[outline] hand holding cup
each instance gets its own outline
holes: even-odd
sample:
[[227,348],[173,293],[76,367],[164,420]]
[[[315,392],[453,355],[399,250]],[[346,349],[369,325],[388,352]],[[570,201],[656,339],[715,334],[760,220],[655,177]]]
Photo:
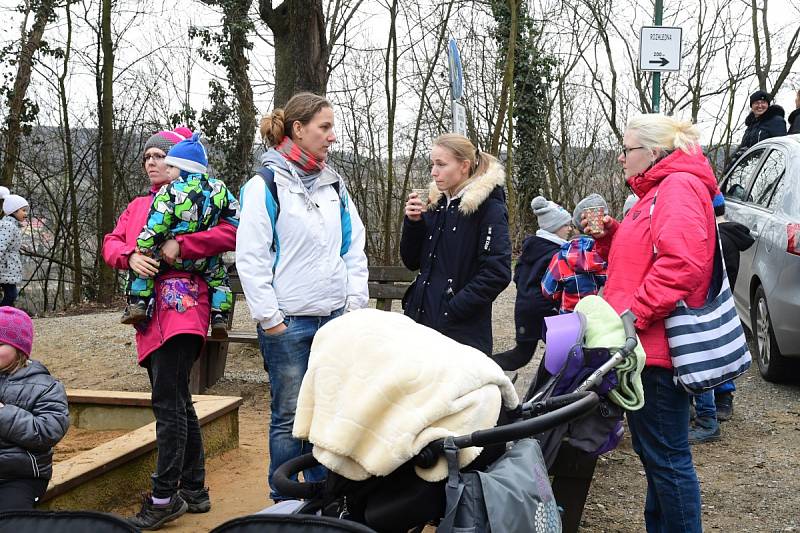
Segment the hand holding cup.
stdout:
[[413,221],[420,221],[427,204],[428,196],[428,189],[418,189],[414,188],[411,192],[405,206],[405,213],[406,217]]

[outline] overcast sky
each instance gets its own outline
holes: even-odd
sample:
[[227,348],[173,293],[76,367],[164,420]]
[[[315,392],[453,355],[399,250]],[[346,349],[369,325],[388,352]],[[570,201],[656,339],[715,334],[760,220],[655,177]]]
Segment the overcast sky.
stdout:
[[[129,2],[118,0],[119,14],[115,15],[114,26],[118,32],[127,26],[133,6],[142,6],[148,14],[137,16],[132,24],[123,34],[115,66],[117,75],[127,75],[137,69],[153,72],[168,79],[163,97],[174,112],[187,95],[192,106],[197,111],[208,105],[208,80],[224,75],[220,68],[203,61],[197,52],[199,40],[189,40],[188,29],[192,24],[214,26],[219,22],[219,14],[198,0],[147,0],[143,2]],[[251,78],[253,83],[257,108],[261,114],[271,110],[273,52],[267,41],[272,38],[259,21],[256,25],[260,36],[255,37],[251,57]],[[371,0],[365,0],[359,16],[359,37],[364,44],[379,43],[382,47],[387,33],[388,21],[381,3]],[[70,108],[84,106],[89,111],[96,106],[94,83],[89,68],[76,68],[77,75],[70,81]],[[74,27],[80,30],[76,37],[75,61],[93,61],[92,33],[87,28],[81,2],[72,9]],[[18,37],[20,16],[14,9],[22,0],[0,0],[0,15],[7,21],[0,30],[0,42],[4,44]],[[800,13],[791,0],[773,0],[769,2],[770,25],[775,29],[786,23],[787,14]],[[800,63],[797,63],[791,78],[784,85],[776,100],[788,112],[794,109],[794,88],[800,84]],[[54,42],[63,39],[65,23],[62,9],[58,12],[59,20],[49,27],[45,37]],[[32,94],[44,95],[46,91],[47,70],[40,68],[32,83]],[[748,111],[747,96],[753,87],[737,95],[737,103],[741,101],[742,119]],[[637,13],[637,25],[650,24],[650,13]],[[191,83],[187,92],[187,79],[183,74],[185,64],[191,64]],[[701,118],[701,128],[705,133],[710,128]],[[691,37],[691,32],[684,30],[684,41]],[[452,28],[453,33],[458,35],[459,28]],[[96,10],[88,15],[96,17]],[[147,52],[146,59],[138,59]]]

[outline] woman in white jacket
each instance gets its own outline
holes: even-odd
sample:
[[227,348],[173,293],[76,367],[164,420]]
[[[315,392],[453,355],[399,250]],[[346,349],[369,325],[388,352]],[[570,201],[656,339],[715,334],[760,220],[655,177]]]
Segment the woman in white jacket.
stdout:
[[[335,141],[333,108],[325,98],[308,93],[300,93],[291,98],[283,109],[277,109],[261,120],[261,136],[271,147],[262,160],[264,167],[242,189],[241,218],[237,234],[236,265],[251,314],[256,322],[264,365],[269,374],[271,395],[271,418],[269,436],[270,461],[269,472],[270,496],[275,502],[285,498],[272,487],[273,472],[283,463],[310,450],[311,445],[293,438],[292,433],[297,396],[306,370],[313,336],[320,327],[345,311],[366,307],[368,300],[368,267],[364,250],[365,236],[364,227],[339,175],[326,164],[329,148]],[[324,478],[324,470],[304,473],[307,482]]]

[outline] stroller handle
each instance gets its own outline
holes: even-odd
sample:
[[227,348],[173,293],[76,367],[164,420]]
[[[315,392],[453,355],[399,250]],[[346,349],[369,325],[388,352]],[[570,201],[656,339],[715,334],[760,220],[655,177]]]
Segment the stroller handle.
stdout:
[[293,479],[301,472],[319,465],[319,463],[311,453],[309,453],[294,458],[280,465],[274,472],[272,481],[274,485],[274,489],[282,495],[305,500],[313,499],[320,495],[325,484],[325,481],[313,482],[306,482],[302,483]]
[[626,339],[623,350],[628,354],[632,353],[635,348],[637,347],[638,343],[636,335],[635,323],[636,317],[629,309],[623,312],[620,316],[622,320]]
[[[476,431],[468,435],[454,437],[454,445],[460,449],[475,446],[485,446],[513,441],[533,436],[586,415],[597,407],[599,403],[599,397],[594,391],[583,391],[566,395],[553,397],[547,400],[547,408],[551,406],[554,410],[529,419],[489,429]],[[444,439],[438,439],[427,445],[414,459],[416,465],[425,468],[432,467],[443,451]]]

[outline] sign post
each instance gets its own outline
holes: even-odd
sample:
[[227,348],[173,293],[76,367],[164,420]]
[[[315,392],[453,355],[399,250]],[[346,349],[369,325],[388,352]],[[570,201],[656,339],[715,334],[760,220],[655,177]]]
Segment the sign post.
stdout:
[[463,95],[463,71],[459,52],[455,39],[451,37],[448,44],[448,54],[449,76],[451,91],[452,132],[467,136],[466,110],[460,102]]
[[652,103],[654,112],[660,112],[660,92],[661,72],[668,71],[680,71],[682,29],[678,27],[662,27],[663,0],[656,0],[655,9],[654,26],[646,26],[642,28],[640,39],[640,56],[639,67],[641,71],[653,71]]

